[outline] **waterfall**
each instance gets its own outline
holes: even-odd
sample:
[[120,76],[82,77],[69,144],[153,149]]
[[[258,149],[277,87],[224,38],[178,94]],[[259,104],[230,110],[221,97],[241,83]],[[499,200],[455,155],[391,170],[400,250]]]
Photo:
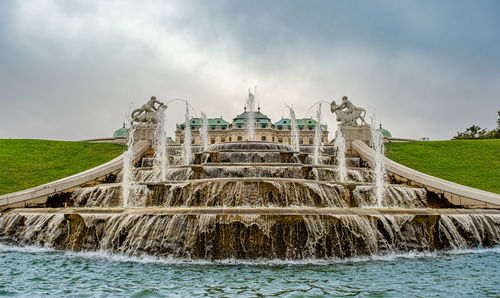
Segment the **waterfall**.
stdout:
[[291,144],[292,148],[296,151],[300,151],[299,142],[299,135],[295,112],[293,108],[293,106],[289,106],[290,119],[291,129]]
[[375,180],[377,204],[378,208],[383,206],[383,199],[386,187],[385,182],[384,150],[383,137],[381,132],[376,129],[375,120],[373,116],[371,126],[371,137],[372,147],[375,152],[375,158],[374,163],[376,179]]
[[321,137],[321,105],[320,103],[317,107],[316,118],[316,123],[314,139],[314,161],[313,163],[317,165],[320,163],[320,157]]
[[168,159],[167,154],[167,139],[165,129],[166,129],[165,124],[165,107],[160,107],[157,112],[157,126],[155,132],[154,151],[155,149],[155,164],[154,162],[155,169],[154,169],[161,181],[165,181],[166,179],[167,163]]
[[219,214],[155,214],[156,210],[148,210],[142,215],[107,212],[100,214],[83,212],[69,215],[58,213],[8,213],[0,217],[0,235],[2,242],[20,245],[38,245],[64,249],[97,251],[101,250],[130,255],[149,255],[166,257],[200,259],[277,259],[340,258],[413,250],[430,251],[437,249],[446,249],[476,247],[491,247],[500,244],[500,215],[451,214],[447,215],[436,214],[424,217],[407,214],[388,214],[366,215],[361,209],[353,214],[301,215]]
[[191,144],[191,129],[190,124],[189,105],[187,101],[186,101],[185,122],[184,136],[183,151],[183,160],[185,165],[189,165],[191,160],[192,151]]
[[339,174],[339,178],[340,182],[346,182],[347,175],[346,162],[346,147],[345,140],[340,129],[338,127],[334,144],[334,147],[336,151],[336,161],[338,165]]
[[131,188],[133,188],[135,181],[133,175],[133,160],[134,162],[133,149],[134,139],[135,127],[132,123],[131,115],[127,114],[126,126],[128,134],[128,138],[127,142],[128,148],[124,154],[123,161],[123,177],[122,181],[123,195],[123,205],[128,206],[130,196],[131,192]]
[[208,121],[207,116],[205,113],[201,112],[202,120],[202,128],[201,132],[203,148],[203,151],[207,151],[208,149]]
[[254,141],[255,139],[255,96],[249,91],[249,93],[247,103],[247,108],[248,116],[247,120],[248,140],[250,141]]

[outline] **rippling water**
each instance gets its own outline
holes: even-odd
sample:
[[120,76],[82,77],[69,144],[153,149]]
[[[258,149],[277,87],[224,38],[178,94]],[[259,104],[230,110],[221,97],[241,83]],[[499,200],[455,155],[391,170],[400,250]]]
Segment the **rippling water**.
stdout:
[[161,259],[150,257],[131,257],[101,253],[84,253],[64,252],[41,248],[5,246],[0,244],[0,294],[26,296],[38,295],[65,296],[190,296],[203,295],[246,296],[269,295],[317,295],[404,296],[498,296],[500,292],[500,248],[454,251],[443,253],[415,253],[340,260],[272,261],[243,261],[229,260],[216,262]]

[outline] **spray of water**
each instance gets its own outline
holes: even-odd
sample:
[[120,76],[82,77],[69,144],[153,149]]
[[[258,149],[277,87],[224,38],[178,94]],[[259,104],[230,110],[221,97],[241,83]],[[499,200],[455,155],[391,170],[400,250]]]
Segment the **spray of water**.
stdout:
[[300,151],[299,142],[299,135],[295,112],[293,108],[293,106],[288,106],[289,111],[290,115],[291,127],[291,142],[292,148],[296,151]]
[[318,165],[320,162],[319,160],[320,158],[321,138],[321,103],[317,105],[316,118],[316,123],[314,139],[314,164]]
[[385,177],[384,154],[384,150],[383,137],[380,131],[377,130],[376,119],[375,114],[371,119],[371,139],[372,147],[375,152],[375,160],[374,162],[376,178],[375,179],[375,192],[377,200],[377,207],[383,207],[383,200],[385,192],[386,187],[385,182]]
[[255,95],[251,93],[250,88],[249,91],[247,102],[247,111],[249,116],[247,119],[248,141],[254,141],[255,139]]
[[203,151],[207,151],[208,149],[208,120],[207,115],[203,112],[201,112],[202,120],[202,128],[201,132],[203,148]]
[[186,101],[185,122],[184,136],[183,151],[183,160],[185,165],[189,165],[191,160],[192,153],[191,142],[191,129],[190,124],[189,105],[187,101]]
[[135,127],[132,123],[132,121],[130,113],[127,113],[126,119],[126,126],[128,134],[128,139],[127,143],[128,147],[127,151],[124,153],[123,162],[123,175],[122,179],[123,201],[123,205],[126,206],[129,204],[131,191],[135,184],[133,173],[133,160],[134,162],[133,151],[134,137]]
[[168,163],[167,152],[167,145],[165,113],[166,108],[163,106],[158,109],[157,114],[157,126],[155,132],[155,139],[154,143],[155,157],[154,170],[158,175],[162,181],[166,181],[167,161]]
[[346,182],[347,178],[346,157],[346,147],[345,140],[340,129],[337,129],[336,138],[335,137],[334,147],[336,151],[336,161],[338,165],[339,177],[340,182]]

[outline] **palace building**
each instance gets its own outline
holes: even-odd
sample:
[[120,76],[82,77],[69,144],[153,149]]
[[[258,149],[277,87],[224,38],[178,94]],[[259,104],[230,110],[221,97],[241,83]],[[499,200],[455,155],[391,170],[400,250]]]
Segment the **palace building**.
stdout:
[[[250,111],[245,107],[244,112],[238,115],[230,122],[226,121],[222,117],[218,118],[208,118],[208,144],[214,144],[222,142],[244,141],[248,141],[248,129],[249,119],[253,119],[255,128],[255,141],[262,141],[275,142],[291,144],[291,123],[289,118],[282,118],[278,121],[273,123],[269,117],[260,112],[260,106],[257,111]],[[296,120],[298,128],[300,145],[313,145],[314,136],[317,123],[313,118],[302,118]],[[191,118],[189,122],[189,129],[191,129],[191,143],[194,145],[202,145],[202,137],[201,132],[203,123],[202,118]],[[184,131],[186,128],[186,123],[176,124],[175,141],[176,145],[184,143]],[[322,144],[328,144],[328,134],[327,125],[321,125]]]

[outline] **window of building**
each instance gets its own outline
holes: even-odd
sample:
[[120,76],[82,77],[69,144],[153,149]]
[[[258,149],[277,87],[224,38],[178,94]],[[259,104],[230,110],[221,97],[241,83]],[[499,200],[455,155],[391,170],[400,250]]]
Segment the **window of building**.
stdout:
[[261,128],[267,128],[267,124],[261,124]]
[[242,136],[238,136],[237,139],[238,141],[242,141]]
[[282,138],[278,138],[278,142],[282,143],[283,141],[283,139]]
[[195,140],[193,138],[191,141],[191,144],[195,144]]
[[215,138],[211,138],[211,144],[215,144]]
[[230,143],[232,141],[232,137],[230,135],[229,140]]
[[180,143],[183,144],[184,142],[184,138],[180,138]]
[[299,144],[302,145],[303,145],[303,138],[299,138]]
[[261,139],[262,141],[266,141],[266,136],[262,136]]
[[221,142],[225,142],[226,141],[225,137],[222,137],[221,140]]
[[275,137],[273,135],[272,139],[273,143],[275,141]]

